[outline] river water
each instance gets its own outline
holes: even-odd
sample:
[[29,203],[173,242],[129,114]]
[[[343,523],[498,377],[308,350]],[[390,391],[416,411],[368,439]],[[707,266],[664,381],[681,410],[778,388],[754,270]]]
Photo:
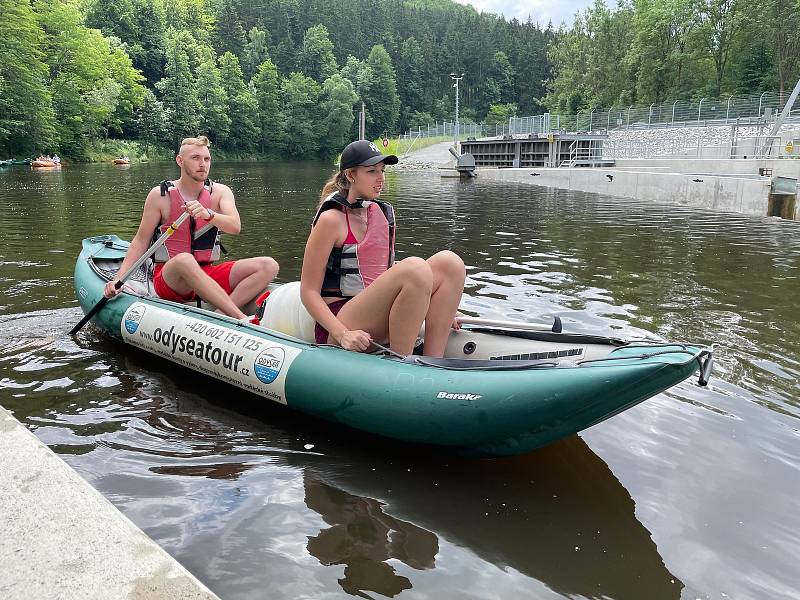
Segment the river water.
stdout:
[[[89,325],[74,339],[66,333],[80,319],[71,277],[82,237],[110,232],[128,239],[135,233],[145,192],[177,169],[164,165],[70,166],[51,173],[15,167],[0,171],[3,236],[0,259],[0,402],[141,528],[224,599],[385,597],[440,598],[788,599],[800,597],[800,383],[800,324],[800,223],[697,210],[511,184],[441,179],[429,172],[390,172],[385,195],[399,213],[398,255],[428,255],[444,247],[461,253],[469,269],[463,308],[483,317],[537,320],[558,314],[568,330],[718,344],[715,376],[707,389],[692,379],[576,436],[521,457],[488,460],[460,459],[355,433],[297,414],[121,345]],[[280,281],[297,280],[308,223],[329,164],[217,163],[213,175],[234,189],[244,225],[243,234],[225,239],[231,259],[269,253],[281,263]]]

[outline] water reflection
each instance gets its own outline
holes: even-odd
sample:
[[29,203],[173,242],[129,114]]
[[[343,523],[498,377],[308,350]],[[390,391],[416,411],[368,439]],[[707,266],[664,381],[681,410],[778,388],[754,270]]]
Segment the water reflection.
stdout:
[[384,512],[384,505],[375,499],[357,496],[327,484],[307,471],[304,478],[305,501],[308,508],[318,512],[330,527],[309,538],[307,550],[325,566],[344,565],[344,577],[338,580],[343,590],[352,595],[369,598],[366,592],[376,592],[384,596],[392,597],[413,586],[408,578],[397,574],[395,568],[386,562],[393,558],[417,570],[431,569],[435,567],[435,557],[439,550],[437,536],[413,524],[396,518]]
[[306,469],[304,480],[306,505],[319,513],[331,527],[310,538],[308,548],[323,564],[347,564],[341,586],[350,594],[371,590],[391,597],[407,585],[385,561],[393,557],[416,569],[436,568],[437,538],[468,549],[479,558],[504,570],[511,569],[542,582],[549,589],[569,597],[632,599],[679,598],[684,585],[667,569],[648,530],[636,518],[634,501],[602,460],[577,435],[526,456],[491,460],[433,459],[424,455],[370,450],[371,460],[363,460],[363,447],[336,457],[342,468]]

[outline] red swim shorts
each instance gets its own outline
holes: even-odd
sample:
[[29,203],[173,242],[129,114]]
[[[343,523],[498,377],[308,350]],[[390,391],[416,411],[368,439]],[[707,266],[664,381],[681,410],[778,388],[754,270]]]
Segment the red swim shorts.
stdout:
[[[196,295],[193,291],[185,296],[179,294],[170,288],[164,280],[161,272],[164,264],[160,263],[155,266],[153,284],[156,294],[163,299],[176,302],[187,302],[195,300]],[[230,272],[236,262],[229,261],[214,265],[210,264],[206,265],[201,265],[201,269],[213,279],[230,295],[232,291],[230,280]]]

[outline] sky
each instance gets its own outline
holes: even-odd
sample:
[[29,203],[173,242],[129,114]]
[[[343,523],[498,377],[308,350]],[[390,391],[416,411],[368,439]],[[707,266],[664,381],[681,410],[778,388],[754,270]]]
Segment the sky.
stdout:
[[581,11],[586,7],[593,4],[593,0],[466,0],[455,0],[459,3],[472,5],[478,12],[487,12],[505,16],[509,20],[515,17],[521,21],[526,21],[529,15],[544,28],[551,19],[554,27],[558,28],[562,21],[568,26],[572,24],[575,12]]

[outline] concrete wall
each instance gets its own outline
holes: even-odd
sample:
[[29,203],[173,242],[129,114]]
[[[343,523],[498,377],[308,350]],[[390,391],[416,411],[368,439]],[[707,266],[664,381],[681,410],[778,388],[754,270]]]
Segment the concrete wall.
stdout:
[[0,597],[4,600],[220,600],[214,594],[130,521],[9,413],[0,406],[0,454],[2,461],[0,472]]
[[687,158],[685,159],[616,159],[616,167],[620,169],[636,168],[652,171],[665,171],[673,173],[732,174],[758,175],[760,168],[771,168],[774,175],[790,177],[800,180],[800,159],[707,159]]
[[766,178],[713,176],[639,170],[574,168],[570,169],[527,168],[523,169],[478,169],[479,179],[515,182],[631,198],[649,202],[681,205],[720,211],[738,212],[758,216],[766,216],[768,212],[770,180]]

